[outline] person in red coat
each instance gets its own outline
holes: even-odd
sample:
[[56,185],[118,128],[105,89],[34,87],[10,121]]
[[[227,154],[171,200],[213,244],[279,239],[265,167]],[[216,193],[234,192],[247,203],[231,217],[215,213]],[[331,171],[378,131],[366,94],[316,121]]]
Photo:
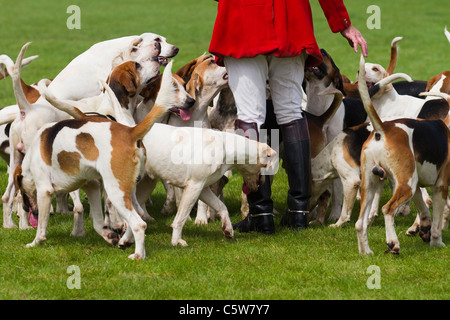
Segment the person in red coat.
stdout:
[[[302,85],[305,67],[312,67],[321,63],[322,57],[314,35],[311,7],[308,0],[219,0],[218,11],[210,44],[209,51],[216,56],[216,61],[227,68],[230,88],[235,98],[238,118],[235,123],[235,129],[251,139],[259,139],[259,132],[266,119],[266,85],[268,81],[275,114],[283,139],[285,154],[284,161],[288,179],[287,211],[282,218],[281,224],[296,230],[301,230],[307,227],[307,217],[311,192],[310,144],[307,123],[301,110],[302,96]],[[267,234],[274,233],[273,210],[270,181],[267,177],[257,190],[247,194],[249,213],[247,218],[232,226],[240,232],[258,231]],[[367,58],[367,43],[358,30],[352,25],[343,0],[318,0],[333,33],[340,32],[353,48],[356,53],[359,47]]]

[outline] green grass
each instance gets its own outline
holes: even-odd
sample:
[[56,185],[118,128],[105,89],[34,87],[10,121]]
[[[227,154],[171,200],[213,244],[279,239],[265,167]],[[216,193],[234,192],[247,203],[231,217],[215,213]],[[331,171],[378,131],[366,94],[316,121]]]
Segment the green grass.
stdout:
[[[152,198],[154,205],[148,208],[157,221],[148,224],[146,235],[147,260],[131,261],[126,258],[135,248],[123,251],[108,245],[94,230],[85,210],[85,238],[70,237],[74,219],[70,215],[54,214],[50,219],[47,242],[41,247],[26,249],[25,244],[33,240],[36,230],[0,229],[0,299],[273,299],[278,300],[321,299],[450,299],[449,248],[431,248],[416,237],[406,237],[405,232],[413,222],[415,213],[406,217],[396,217],[396,229],[401,245],[401,255],[386,254],[384,222],[381,216],[369,231],[369,240],[374,256],[360,256],[358,252],[354,225],[359,207],[357,202],[350,224],[342,228],[314,227],[298,234],[278,227],[280,216],[276,217],[276,234],[269,236],[236,233],[233,240],[226,240],[222,234],[220,223],[216,221],[204,226],[195,226],[191,220],[187,222],[183,234],[189,246],[185,248],[173,248],[170,243],[172,218],[159,215],[165,196],[164,189],[159,184]],[[1,51],[14,59],[24,42],[33,41],[27,54],[39,54],[40,58],[24,69],[23,76],[28,83],[55,76],[68,62],[95,42],[126,35],[153,32],[166,36],[168,41],[180,46],[180,53],[175,59],[175,69],[208,50],[217,4],[213,1],[154,0],[112,1],[75,1],[81,8],[82,30],[66,29],[67,8],[73,1],[38,1],[24,0],[4,4],[0,28]],[[355,1],[346,1],[354,26],[358,27],[369,43],[369,61],[387,65],[390,41],[396,36],[403,36],[397,71],[408,73],[415,79],[425,80],[448,68],[449,45],[442,32],[448,20],[449,5],[441,1]],[[342,71],[353,80],[360,56],[355,54],[342,37],[331,33],[316,1],[312,1],[317,39],[321,47],[326,48]],[[225,201],[233,222],[239,222],[241,176],[234,175],[225,190]],[[284,213],[287,184],[285,172],[281,169],[275,177],[273,189],[274,208]],[[375,3],[381,7],[381,30],[366,29],[366,7]],[[381,290],[370,290],[367,286],[367,268],[373,264],[380,268]],[[66,285],[68,278],[67,267],[78,265],[81,272],[81,289],[69,290]],[[0,106],[14,104],[10,79],[0,82]],[[0,191],[4,191],[7,181],[6,166],[3,162],[0,166]],[[443,234],[443,241],[450,245],[450,234],[447,229]],[[381,201],[387,201],[390,191],[387,187]]]

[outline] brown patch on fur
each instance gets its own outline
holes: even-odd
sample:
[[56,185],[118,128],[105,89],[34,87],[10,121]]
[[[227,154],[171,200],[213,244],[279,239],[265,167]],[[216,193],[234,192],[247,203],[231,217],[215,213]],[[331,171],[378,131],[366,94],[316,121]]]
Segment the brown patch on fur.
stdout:
[[35,103],[39,98],[41,96],[39,91],[36,89],[24,83],[25,82],[21,79],[20,78],[22,88],[25,96],[28,102],[31,103]]
[[177,75],[181,77],[185,83],[189,82],[194,71],[197,67],[199,65],[204,61],[207,59],[211,59],[213,57],[210,55],[203,55],[191,61],[177,71],[176,74]]
[[42,159],[47,165],[51,166],[52,161],[51,159],[53,147],[53,143],[47,143],[49,139],[48,140],[49,136],[50,128],[47,128],[42,132],[41,137],[40,151]]
[[57,157],[59,165],[62,171],[69,175],[78,175],[80,172],[80,163],[81,155],[77,152],[72,152],[64,151],[64,150],[59,153],[58,153]]
[[124,191],[124,199],[125,207],[129,210],[133,209],[131,199],[129,196],[133,190],[138,174],[139,163],[138,150],[136,143],[130,143],[133,141],[131,133],[132,132],[131,128],[115,124],[111,126],[111,132],[112,136],[111,141],[112,150],[111,155],[111,169],[115,177],[118,181],[120,190]]
[[355,168],[359,168],[359,164],[354,160],[349,151],[348,146],[344,140],[343,146],[342,144],[343,151],[343,155],[344,159],[350,167]]
[[97,160],[97,159],[99,155],[99,151],[95,144],[95,140],[94,139],[90,134],[82,132],[83,133],[78,134],[76,138],[76,146],[77,148],[83,155],[87,160],[93,161]]
[[144,98],[143,102],[146,103],[151,100],[155,101],[161,85],[162,75],[160,75],[156,80],[149,83],[140,93]]
[[138,74],[136,68],[136,63],[132,61],[128,61],[120,65],[114,69],[111,75],[109,84],[111,88],[115,94],[122,107],[128,109],[129,97],[135,95],[137,91],[138,83]]
[[443,77],[441,76],[446,76],[446,77],[443,82],[443,84],[440,90],[440,92],[450,94],[450,71],[443,71],[437,75],[430,78],[431,79],[427,82],[426,91],[428,91]]

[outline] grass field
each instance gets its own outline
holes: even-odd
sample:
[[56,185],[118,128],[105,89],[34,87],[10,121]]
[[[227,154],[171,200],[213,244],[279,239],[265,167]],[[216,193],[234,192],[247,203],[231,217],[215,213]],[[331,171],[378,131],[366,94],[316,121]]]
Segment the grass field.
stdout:
[[[354,225],[359,207],[357,202],[350,224],[342,228],[316,227],[297,233],[278,227],[280,217],[276,216],[277,232],[272,236],[236,233],[234,241],[224,239],[219,222],[213,222],[205,226],[195,226],[192,221],[186,224],[183,234],[189,246],[185,248],[171,247],[171,218],[158,214],[165,199],[164,189],[159,184],[149,211],[156,219],[156,223],[149,223],[146,232],[147,260],[131,261],[126,258],[134,249],[120,250],[107,244],[93,230],[86,201],[85,238],[69,237],[73,223],[72,215],[55,214],[50,219],[47,242],[41,247],[26,250],[25,244],[31,242],[36,230],[0,229],[0,299],[93,299],[147,299],[156,300],[213,299],[334,300],[339,299],[386,300],[421,300],[450,299],[450,248],[430,248],[418,238],[406,237],[405,232],[415,219],[415,213],[405,217],[397,217],[396,228],[401,246],[401,255],[386,254],[384,222],[381,216],[369,231],[369,240],[374,256],[359,256]],[[216,13],[217,2],[200,0],[152,0],[42,1],[23,0],[3,2],[0,29],[1,54],[7,54],[14,59],[24,42],[33,41],[26,55],[39,54],[39,58],[23,71],[23,79],[28,83],[56,76],[73,58],[96,42],[127,35],[154,32],[165,36],[172,43],[180,47],[180,52],[175,59],[175,69],[207,51]],[[369,44],[369,61],[388,65],[390,41],[397,36],[403,36],[396,71],[407,73],[415,79],[426,80],[449,67],[450,46],[443,33],[444,26],[448,24],[449,2],[439,0],[419,1],[404,0],[390,1],[345,1],[353,23],[362,32]],[[342,72],[354,80],[359,58],[340,35],[331,33],[317,1],[311,1],[318,44],[330,53]],[[225,189],[225,201],[233,222],[239,221],[241,177],[235,174]],[[284,213],[287,182],[285,172],[281,169],[275,177],[273,189],[274,208]],[[70,30],[66,28],[67,6],[75,4],[81,8],[81,30]],[[381,11],[381,29],[369,30],[366,25],[368,5],[378,5]],[[0,106],[14,104],[11,80],[0,81]],[[69,289],[67,283],[71,276],[67,271],[71,265],[79,266],[81,289]],[[369,266],[379,267],[380,289],[370,289],[367,284],[370,277]],[[0,163],[0,189],[3,194],[7,183],[6,163]],[[450,234],[447,229],[443,234],[443,241],[450,245]],[[382,201],[387,201],[391,190],[386,187]]]

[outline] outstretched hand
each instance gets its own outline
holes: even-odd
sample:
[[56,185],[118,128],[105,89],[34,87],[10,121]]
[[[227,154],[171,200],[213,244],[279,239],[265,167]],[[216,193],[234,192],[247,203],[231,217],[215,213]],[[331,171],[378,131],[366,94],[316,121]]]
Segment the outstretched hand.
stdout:
[[352,47],[353,47],[355,52],[358,52],[358,45],[360,46],[364,57],[368,57],[368,48],[367,43],[363,36],[361,34],[356,28],[351,25],[345,29],[341,32],[342,36],[347,39],[347,40]]

